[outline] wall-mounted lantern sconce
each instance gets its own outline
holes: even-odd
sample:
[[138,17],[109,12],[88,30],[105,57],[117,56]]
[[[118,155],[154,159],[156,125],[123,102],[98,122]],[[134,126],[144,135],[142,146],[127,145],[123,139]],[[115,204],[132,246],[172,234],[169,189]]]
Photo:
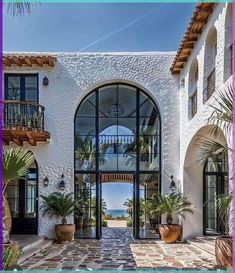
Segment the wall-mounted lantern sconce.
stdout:
[[59,186],[60,190],[64,190],[65,188],[64,175],[63,173],[61,176],[61,178],[62,178],[59,184]]
[[43,181],[44,186],[47,187],[49,183],[49,180],[47,176],[46,176]]
[[173,179],[173,175],[171,175],[170,179],[171,177],[171,182],[169,188],[172,192],[175,192],[177,188],[175,181]]
[[49,84],[49,81],[47,77],[45,76],[43,79],[43,85],[46,86]]

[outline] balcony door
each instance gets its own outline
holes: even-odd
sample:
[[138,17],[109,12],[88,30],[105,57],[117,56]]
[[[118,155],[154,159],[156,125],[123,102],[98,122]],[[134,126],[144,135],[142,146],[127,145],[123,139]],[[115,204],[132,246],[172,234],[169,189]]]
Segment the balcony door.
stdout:
[[38,226],[38,181],[37,168],[35,163],[30,169],[26,179],[20,179],[13,182],[8,185],[7,190],[7,197],[11,212],[12,220],[12,227],[11,234],[37,234]]

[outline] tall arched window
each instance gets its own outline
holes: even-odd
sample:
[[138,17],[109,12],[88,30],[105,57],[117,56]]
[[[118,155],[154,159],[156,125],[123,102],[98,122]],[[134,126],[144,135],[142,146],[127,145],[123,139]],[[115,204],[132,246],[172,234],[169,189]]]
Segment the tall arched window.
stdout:
[[189,73],[188,93],[189,95],[189,119],[193,118],[197,111],[197,92],[198,74],[198,63],[197,59],[194,59],[192,62]]
[[208,100],[214,92],[215,91],[216,73],[215,69],[216,65],[217,45],[217,32],[216,27],[212,26],[209,31],[206,39],[205,48],[204,70],[204,83],[203,100],[204,102]]
[[[139,237],[138,233],[140,228],[139,200],[142,193],[140,185],[145,183],[144,192],[146,198],[152,194],[160,191],[160,115],[157,107],[151,98],[143,91],[133,86],[120,83],[116,83],[99,87],[88,95],[81,103],[77,110],[75,117],[75,148],[74,152],[75,168],[75,194],[78,196],[87,195],[90,199],[89,204],[85,209],[86,217],[93,218],[94,227],[97,230],[90,237],[100,237],[100,210],[101,190],[102,177],[116,177],[120,180],[123,174],[130,174],[133,179],[133,197],[135,200],[135,229],[135,236]],[[113,174],[110,176],[105,176],[105,174]]]

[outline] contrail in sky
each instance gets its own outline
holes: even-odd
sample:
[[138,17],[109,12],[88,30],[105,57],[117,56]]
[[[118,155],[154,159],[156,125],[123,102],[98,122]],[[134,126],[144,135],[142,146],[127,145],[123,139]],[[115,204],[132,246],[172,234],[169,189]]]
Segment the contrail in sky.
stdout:
[[162,4],[164,5],[158,6],[158,7],[143,15],[135,19],[129,23],[111,32],[96,40],[79,50],[78,52],[84,51],[84,50],[89,48],[94,45],[110,37],[131,26],[148,16],[152,14],[157,10],[163,7],[164,6],[166,6],[166,4]]

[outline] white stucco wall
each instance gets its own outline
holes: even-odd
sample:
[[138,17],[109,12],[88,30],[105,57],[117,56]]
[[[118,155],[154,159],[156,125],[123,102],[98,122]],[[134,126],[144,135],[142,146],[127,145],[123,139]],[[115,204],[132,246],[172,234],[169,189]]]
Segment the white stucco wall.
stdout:
[[[35,148],[24,143],[24,147],[30,149],[34,154],[38,164],[39,170],[39,194],[48,194],[58,190],[58,184],[63,173],[66,184],[66,191],[73,191],[74,183],[74,118],[75,112],[82,98],[90,91],[96,87],[105,83],[116,82],[130,83],[139,87],[146,91],[154,100],[157,104],[161,113],[162,125],[162,192],[168,192],[170,183],[169,178],[164,174],[173,175],[177,181],[179,178],[179,100],[178,79],[174,77],[170,74],[170,69],[175,53],[159,53],[154,53],[58,53],[56,67],[47,69],[35,67],[35,68],[12,68],[4,71],[7,72],[34,72],[39,73],[39,103],[45,106],[45,128],[51,135],[50,143],[38,144]],[[46,217],[42,217],[39,211],[39,235],[45,235],[49,237],[53,237],[55,220],[50,220]],[[45,75],[49,78],[49,83],[46,87],[42,85],[42,80]],[[43,179],[47,176],[50,182],[48,187],[43,187]],[[71,216],[70,223],[74,222]]]
[[[227,57],[225,62],[225,55],[229,46],[228,41],[232,42],[232,32],[228,30],[229,23],[227,18],[226,39],[225,38],[225,30],[226,14],[228,3],[219,3],[216,7],[205,28],[202,33],[193,50],[188,61],[185,66],[180,75],[180,80],[185,79],[185,86],[180,87],[180,164],[180,181],[181,179],[184,194],[189,197],[189,198],[195,207],[194,215],[188,217],[184,223],[184,238],[202,235],[203,231],[203,197],[202,178],[203,180],[202,166],[195,165],[195,159],[196,147],[192,148],[190,145],[194,136],[198,137],[204,135],[209,137],[208,129],[202,128],[207,125],[207,121],[213,110],[213,109],[207,105],[216,103],[213,97],[210,98],[207,103],[203,104],[203,90],[206,86],[206,76],[208,76],[208,68],[207,64],[210,63],[210,58],[205,49],[207,35],[213,25],[216,29],[217,35],[217,53],[215,66],[216,74],[216,88],[220,89],[223,88],[224,80],[229,78],[228,77],[230,62],[230,58]],[[191,119],[189,119],[188,109],[189,83],[189,73],[192,62],[196,58],[198,61],[197,106],[198,109],[196,115]],[[231,143],[231,136],[226,135],[227,144]],[[229,84],[231,77],[230,78],[226,84]]]

